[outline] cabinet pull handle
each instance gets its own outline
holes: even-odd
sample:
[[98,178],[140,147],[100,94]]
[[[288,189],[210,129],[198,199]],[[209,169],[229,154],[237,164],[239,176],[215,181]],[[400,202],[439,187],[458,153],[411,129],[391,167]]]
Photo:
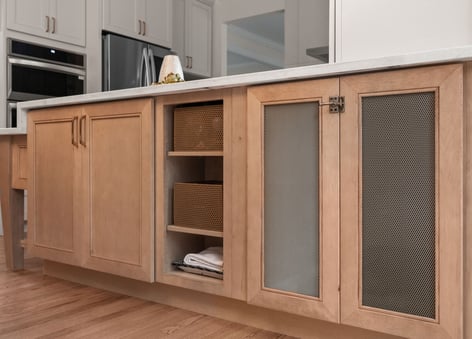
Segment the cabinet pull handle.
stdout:
[[188,68],[192,69],[193,67],[193,57],[190,56],[189,58],[190,60],[190,67]]
[[45,32],[49,32],[50,24],[50,20],[49,16],[45,16],[46,20],[46,28]]
[[79,131],[80,137],[80,144],[85,147],[86,147],[86,140],[85,129],[86,125],[85,124],[86,120],[86,116],[85,115],[81,117],[79,123],[79,127],[80,133]]
[[189,68],[190,68],[189,59],[191,58],[188,56],[186,56],[186,66],[184,67]]
[[142,35],[145,36],[146,34],[146,23],[143,19],[142,24],[143,22],[143,30]]
[[55,17],[51,17],[52,21],[52,28],[51,33],[53,33],[53,35],[56,31],[56,19]]
[[141,35],[142,31],[142,21],[140,20],[138,20],[139,28],[138,35]]
[[76,131],[77,129],[78,118],[79,117],[75,116],[72,121],[72,132],[71,130],[72,139],[71,141],[72,145],[77,146],[78,146],[77,135]]

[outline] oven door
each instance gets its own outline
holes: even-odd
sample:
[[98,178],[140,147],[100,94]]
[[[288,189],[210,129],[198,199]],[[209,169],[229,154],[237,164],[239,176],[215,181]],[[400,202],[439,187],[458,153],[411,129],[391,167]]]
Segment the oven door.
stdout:
[[7,78],[8,82],[8,99],[19,101],[32,100],[50,97],[56,97],[81,94],[85,92],[85,70],[66,66],[9,56],[8,59],[8,74]]

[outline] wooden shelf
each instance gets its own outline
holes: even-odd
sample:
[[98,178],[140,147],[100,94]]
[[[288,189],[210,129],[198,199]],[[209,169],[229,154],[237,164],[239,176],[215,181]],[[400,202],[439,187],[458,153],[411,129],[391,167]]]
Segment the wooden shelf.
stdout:
[[212,277],[202,275],[193,273],[186,272],[176,269],[177,270],[167,273],[168,276],[172,276],[187,280],[193,280],[197,282],[211,283],[216,284],[222,284],[224,279],[220,279]]
[[194,156],[209,157],[218,157],[223,156],[223,151],[169,151],[167,156],[191,156],[196,157]]
[[172,225],[168,225],[167,228],[168,231],[184,233],[199,235],[209,236],[214,237],[223,238],[223,232],[221,231],[210,230],[206,229],[202,229],[190,227]]

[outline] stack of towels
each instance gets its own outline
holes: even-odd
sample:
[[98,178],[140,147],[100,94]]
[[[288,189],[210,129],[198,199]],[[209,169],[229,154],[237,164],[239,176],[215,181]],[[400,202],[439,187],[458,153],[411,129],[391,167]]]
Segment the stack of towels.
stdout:
[[223,247],[210,247],[199,253],[191,253],[187,254],[184,258],[184,264],[191,266],[213,271],[223,273]]

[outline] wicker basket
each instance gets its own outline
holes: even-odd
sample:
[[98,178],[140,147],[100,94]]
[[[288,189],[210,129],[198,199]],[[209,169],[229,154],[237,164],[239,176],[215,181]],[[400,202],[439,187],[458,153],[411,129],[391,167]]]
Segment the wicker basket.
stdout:
[[201,106],[183,107],[174,109],[174,151],[223,151],[223,105],[208,105],[206,106]]
[[219,231],[223,231],[223,186],[221,182],[216,183],[174,183],[174,225],[181,226]]

